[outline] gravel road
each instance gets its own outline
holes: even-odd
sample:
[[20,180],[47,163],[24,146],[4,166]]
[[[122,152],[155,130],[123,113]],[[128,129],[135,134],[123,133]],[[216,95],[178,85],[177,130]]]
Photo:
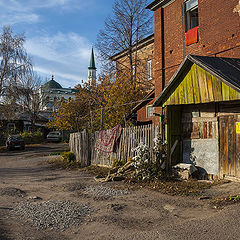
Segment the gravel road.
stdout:
[[[185,197],[164,195],[152,190],[144,189],[137,190],[129,189],[122,183],[101,183],[95,182],[92,176],[82,171],[70,171],[50,168],[46,161],[51,153],[57,152],[68,148],[63,144],[44,144],[44,145],[28,147],[25,151],[14,151],[0,153],[0,240],[25,240],[30,239],[45,240],[78,239],[89,240],[128,239],[132,240],[159,239],[165,240],[194,239],[209,239],[213,240],[240,239],[239,230],[240,205],[236,204],[224,207],[220,209],[214,207],[207,199],[201,200],[197,197]],[[214,190],[208,191],[208,195],[227,192],[231,189],[238,191],[240,184],[231,183],[219,187],[220,191]]]

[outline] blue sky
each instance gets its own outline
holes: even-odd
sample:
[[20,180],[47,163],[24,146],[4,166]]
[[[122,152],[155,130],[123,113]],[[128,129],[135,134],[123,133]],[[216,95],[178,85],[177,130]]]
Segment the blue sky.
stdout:
[[64,87],[72,87],[84,80],[85,82],[87,78],[87,69],[90,59],[91,48],[95,43],[98,31],[104,27],[104,21],[107,16],[111,15],[114,0],[0,0],[0,26],[12,24],[15,33],[25,32],[26,40],[25,48],[33,60],[34,68],[45,81],[50,79],[53,73],[56,80]]

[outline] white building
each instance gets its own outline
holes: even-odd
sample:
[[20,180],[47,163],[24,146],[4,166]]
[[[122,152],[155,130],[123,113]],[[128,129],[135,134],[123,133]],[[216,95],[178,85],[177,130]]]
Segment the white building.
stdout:
[[64,101],[68,101],[72,99],[75,100],[76,96],[75,95],[78,91],[78,90],[71,88],[63,88],[59,83],[54,80],[54,76],[52,76],[52,79],[43,85],[40,89],[40,94],[42,103],[41,104],[41,110],[46,113],[43,115],[49,115],[54,112],[56,111],[59,106],[59,103],[64,100]]
[[[75,100],[76,96],[75,94],[79,91],[73,88],[63,88],[59,83],[54,80],[54,76],[52,76],[52,79],[43,85],[41,87],[39,91],[40,91],[41,101],[41,110],[45,117],[50,117],[52,113],[56,111],[60,105],[60,102],[64,100],[64,101],[68,101],[72,99]],[[92,51],[90,61],[90,65],[88,68],[88,80],[90,84],[91,85],[95,83],[96,81],[96,71],[93,48]]]

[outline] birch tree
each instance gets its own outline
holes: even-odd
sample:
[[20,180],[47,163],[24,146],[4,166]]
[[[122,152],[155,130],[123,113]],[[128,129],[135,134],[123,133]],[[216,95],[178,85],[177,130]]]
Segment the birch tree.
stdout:
[[14,34],[12,28],[9,26],[4,26],[0,35],[0,98],[4,93],[9,86],[16,85],[21,78],[30,70],[32,69],[32,65],[30,60],[24,47],[25,38],[23,34]]

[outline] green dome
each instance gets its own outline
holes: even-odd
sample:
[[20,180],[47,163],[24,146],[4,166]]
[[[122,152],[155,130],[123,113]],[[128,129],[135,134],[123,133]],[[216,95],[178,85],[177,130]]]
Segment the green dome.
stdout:
[[54,89],[62,89],[62,86],[52,78],[53,79],[49,81],[43,85],[43,88]]

